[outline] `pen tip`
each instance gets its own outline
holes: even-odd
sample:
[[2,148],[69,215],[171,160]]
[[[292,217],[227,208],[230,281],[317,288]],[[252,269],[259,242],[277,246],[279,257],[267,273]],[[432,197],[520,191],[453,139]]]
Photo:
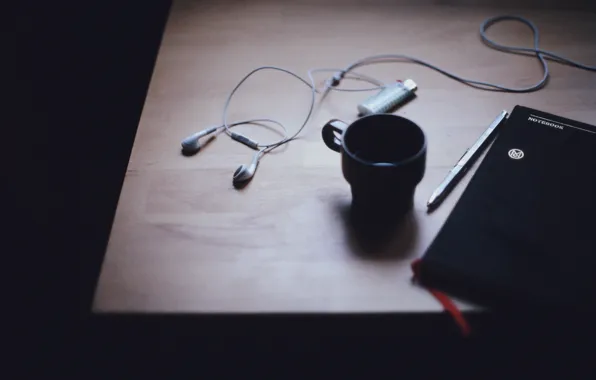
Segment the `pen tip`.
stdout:
[[432,213],[435,209],[434,205],[436,204],[428,202],[430,203],[427,203],[427,211],[425,211],[429,214]]

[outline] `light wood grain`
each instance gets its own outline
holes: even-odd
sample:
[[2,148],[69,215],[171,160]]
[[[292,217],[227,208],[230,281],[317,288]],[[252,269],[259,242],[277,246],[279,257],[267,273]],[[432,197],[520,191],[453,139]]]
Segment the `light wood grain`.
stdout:
[[[316,111],[302,138],[264,158],[252,183],[241,192],[232,187],[232,174],[238,165],[249,162],[253,151],[220,135],[193,158],[180,155],[180,140],[191,133],[220,122],[223,100],[241,77],[259,65],[278,65],[302,74],[314,67],[341,67],[361,57],[381,53],[404,53],[414,55],[466,77],[518,86],[534,82],[541,76],[537,60],[490,50],[479,42],[478,27],[483,18],[504,13],[523,13],[542,28],[542,47],[590,64],[596,64],[596,15],[588,13],[535,10],[518,12],[511,8],[427,6],[358,5],[357,1],[341,7],[324,6],[316,2],[253,1],[247,2],[175,2],[170,14],[135,141],[94,300],[95,312],[310,312],[439,311],[440,307],[428,293],[411,284],[410,262],[424,253],[469,181],[469,174],[434,214],[426,215],[425,201],[450,168],[500,111],[520,104],[590,123],[596,123],[596,74],[551,63],[552,78],[546,89],[533,94],[508,94],[477,91],[422,67],[406,64],[382,64],[360,70],[385,81],[412,77],[419,85],[418,97],[396,113],[419,123],[429,139],[427,172],[416,193],[414,210],[381,252],[367,252],[355,239],[345,218],[351,193],[341,174],[339,155],[327,149],[320,139],[320,127],[332,117],[350,120],[356,117],[356,104],[369,94],[333,94]],[[293,131],[304,117],[309,98],[309,89],[286,75],[265,72],[248,81],[232,104],[230,119],[268,116],[285,122]],[[529,46],[532,37],[524,26],[509,23],[493,27],[489,34],[503,43]],[[243,127],[242,131],[261,141],[275,140],[276,134],[254,127]]]

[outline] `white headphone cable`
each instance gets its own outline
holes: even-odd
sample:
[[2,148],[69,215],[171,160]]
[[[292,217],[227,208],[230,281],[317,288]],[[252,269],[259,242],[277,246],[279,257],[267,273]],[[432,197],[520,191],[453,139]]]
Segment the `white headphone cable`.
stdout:
[[[297,138],[309,121],[315,106],[316,94],[322,94],[319,102],[323,101],[329,92],[334,91],[354,92],[359,91],[369,91],[383,89],[386,85],[372,77],[357,73],[352,70],[368,65],[385,62],[406,62],[415,63],[427,67],[455,80],[472,87],[484,90],[520,93],[531,92],[539,90],[545,86],[550,75],[546,59],[590,71],[596,71],[596,66],[589,66],[548,51],[539,49],[539,29],[528,19],[518,16],[510,16],[506,15],[489,18],[483,21],[480,26],[480,36],[483,43],[492,48],[509,53],[536,56],[542,65],[543,73],[542,79],[532,86],[517,88],[464,78],[442,69],[437,66],[417,58],[402,54],[389,54],[375,55],[363,58],[342,69],[321,68],[308,70],[309,81],[286,69],[273,66],[262,66],[251,71],[237,84],[226,99],[222,114],[222,125],[215,129],[223,128],[228,136],[258,151],[255,156],[256,164],[264,154]],[[265,118],[251,119],[228,123],[228,110],[232,98],[238,89],[249,77],[262,70],[273,70],[286,73],[301,81],[311,89],[311,100],[306,117],[294,134],[288,136],[285,126],[276,120]],[[525,24],[532,30],[534,37],[534,48],[529,48],[503,45],[495,42],[486,36],[486,32],[489,27],[501,21],[517,21]],[[278,141],[270,144],[261,144],[241,134],[230,131],[232,127],[245,124],[262,124],[271,123],[276,125],[284,131],[284,137]],[[368,82],[376,86],[371,88],[358,88],[352,89],[338,88],[342,79],[350,79]],[[336,72],[333,76],[325,81],[325,85],[322,91],[318,90],[312,74],[319,72]]]
[[[550,74],[546,59],[585,70],[592,71],[596,71],[596,66],[589,66],[548,51],[539,49],[539,28],[529,20],[523,17],[505,15],[485,19],[480,26],[480,36],[482,41],[488,46],[494,49],[509,53],[527,55],[535,55],[539,60],[541,64],[543,72],[543,78],[532,86],[519,88],[512,87],[464,78],[458,75],[451,73],[425,61],[407,55],[399,54],[387,54],[370,56],[359,60],[351,64],[344,69],[337,72],[330,80],[330,84],[334,86],[338,85],[345,75],[357,68],[374,63],[404,61],[423,65],[457,81],[475,88],[486,90],[519,93],[531,92],[539,90],[546,85]],[[534,48],[529,48],[503,45],[495,42],[486,36],[486,32],[490,26],[503,21],[518,21],[528,26],[533,32]]]

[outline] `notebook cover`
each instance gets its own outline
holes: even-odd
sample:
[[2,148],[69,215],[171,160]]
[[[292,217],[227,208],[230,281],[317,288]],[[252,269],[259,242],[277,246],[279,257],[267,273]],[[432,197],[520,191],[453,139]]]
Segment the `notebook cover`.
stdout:
[[516,106],[446,222],[422,259],[420,265],[420,280],[423,285],[444,291],[448,294],[486,306],[534,305],[539,306],[563,305],[593,309],[596,305],[596,163],[596,127],[525,107]]

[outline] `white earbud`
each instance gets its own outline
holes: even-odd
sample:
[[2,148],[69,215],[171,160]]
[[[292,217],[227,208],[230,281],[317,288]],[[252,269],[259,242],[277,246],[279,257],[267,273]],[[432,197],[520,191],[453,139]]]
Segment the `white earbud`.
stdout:
[[216,131],[220,126],[215,126],[198,132],[184,139],[181,143],[182,148],[185,153],[196,153],[200,150],[201,146],[199,139]]
[[261,150],[254,155],[252,162],[248,165],[242,165],[237,168],[233,175],[233,183],[236,185],[242,184],[247,182],[253,177],[255,173],[260,159]]

